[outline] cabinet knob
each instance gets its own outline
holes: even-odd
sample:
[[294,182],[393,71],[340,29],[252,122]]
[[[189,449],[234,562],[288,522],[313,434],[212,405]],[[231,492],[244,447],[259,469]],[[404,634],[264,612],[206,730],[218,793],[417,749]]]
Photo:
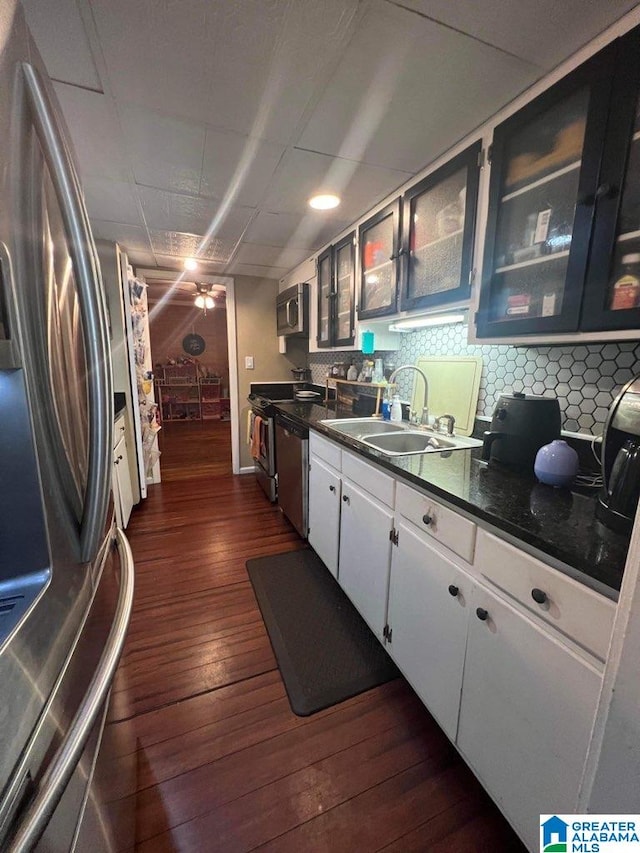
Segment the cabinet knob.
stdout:
[[121,426],[120,429],[121,432],[125,432],[125,426]]
[[425,513],[422,518],[424,524],[428,526],[429,525],[433,522],[433,517],[427,513]]
[[329,488],[330,491],[334,493],[336,492],[336,487],[334,485],[330,485]]
[[458,596],[459,592],[459,588],[455,585],[452,584],[448,586],[448,591],[451,596],[456,597]]
[[486,621],[489,615],[487,610],[483,608],[477,608],[476,611],[477,618],[481,620],[482,621]]
[[610,183],[606,182],[601,184],[596,191],[595,196],[596,199],[607,198],[615,198],[618,193],[618,187]]
[[342,498],[343,502],[347,503],[348,505],[350,502],[350,500],[348,496],[347,495],[343,495]]
[[542,590],[538,588],[534,588],[531,592],[531,597],[532,595],[533,600],[539,604],[543,604],[548,601],[548,597],[546,593]]

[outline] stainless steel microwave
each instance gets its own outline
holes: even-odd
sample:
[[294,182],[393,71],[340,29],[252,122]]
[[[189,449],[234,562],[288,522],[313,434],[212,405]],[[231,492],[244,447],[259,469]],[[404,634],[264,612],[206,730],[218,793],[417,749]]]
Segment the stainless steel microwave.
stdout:
[[308,335],[308,320],[309,310],[308,283],[298,283],[279,293],[277,297],[277,336]]

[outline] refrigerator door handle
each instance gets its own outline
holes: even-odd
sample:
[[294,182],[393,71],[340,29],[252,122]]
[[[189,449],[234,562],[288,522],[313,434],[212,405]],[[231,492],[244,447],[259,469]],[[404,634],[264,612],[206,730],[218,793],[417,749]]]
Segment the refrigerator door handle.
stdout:
[[39,840],[56,808],[78,763],[95,722],[110,689],[123,648],[133,605],[134,579],[134,562],[129,544],[123,532],[118,528],[116,534],[121,566],[121,583],[115,616],[105,647],[86,694],[72,722],[66,737],[59,747],[41,780],[38,792],[26,811],[14,836],[7,847],[7,853],[29,853]]
[[22,68],[33,119],[52,178],[69,241],[70,252],[77,275],[79,303],[83,317],[83,338],[88,368],[89,436],[89,451],[87,481],[80,532],[80,559],[85,563],[93,560],[103,539],[111,482],[111,435],[113,420],[113,400],[105,299],[101,281],[96,251],[76,172],[44,85],[36,70],[29,63],[23,62]]

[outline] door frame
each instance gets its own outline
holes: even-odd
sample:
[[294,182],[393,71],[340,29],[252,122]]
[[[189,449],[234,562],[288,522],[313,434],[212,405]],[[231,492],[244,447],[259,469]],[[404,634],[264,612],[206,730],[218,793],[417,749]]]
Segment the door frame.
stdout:
[[[233,276],[194,274],[176,271],[144,268],[136,267],[136,272],[148,282],[176,283],[184,281],[191,281],[196,277],[198,282],[224,285],[226,294],[227,340],[229,375],[229,382],[232,464],[233,475],[242,473],[240,466],[240,438],[238,392],[237,329],[236,315],[235,282]],[[172,298],[164,292],[153,298],[154,307],[168,300],[174,304],[192,306],[192,301],[187,294]]]

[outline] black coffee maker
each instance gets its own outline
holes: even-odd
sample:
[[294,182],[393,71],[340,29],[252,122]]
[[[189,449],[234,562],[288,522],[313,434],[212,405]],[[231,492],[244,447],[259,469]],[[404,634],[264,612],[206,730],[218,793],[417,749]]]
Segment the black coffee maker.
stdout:
[[640,374],[626,385],[611,406],[603,435],[602,464],[603,488],[598,498],[597,516],[608,526],[621,532],[628,532],[632,527],[640,493]]

